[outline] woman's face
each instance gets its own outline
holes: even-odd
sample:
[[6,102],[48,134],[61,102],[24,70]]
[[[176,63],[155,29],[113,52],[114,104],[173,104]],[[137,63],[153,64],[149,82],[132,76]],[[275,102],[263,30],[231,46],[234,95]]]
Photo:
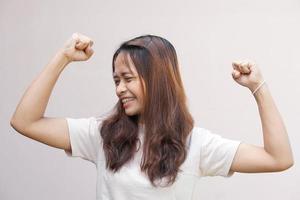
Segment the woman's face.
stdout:
[[[136,115],[140,115],[142,111],[143,107],[143,95],[142,84],[145,84],[143,79],[140,80],[136,69],[129,55],[123,52],[120,52],[115,61],[115,69],[113,75],[114,80],[116,88],[116,93],[119,98],[124,109],[126,114],[130,116]],[[129,66],[127,66],[125,60],[125,56],[127,56]]]

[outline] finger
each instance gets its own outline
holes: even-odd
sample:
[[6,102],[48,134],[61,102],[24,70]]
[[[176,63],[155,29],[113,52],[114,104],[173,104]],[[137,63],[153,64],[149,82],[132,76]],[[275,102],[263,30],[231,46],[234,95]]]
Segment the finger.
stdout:
[[89,44],[90,43],[80,41],[76,44],[76,48],[80,50],[82,50],[86,49]]
[[235,63],[233,62],[232,61],[232,66],[235,71],[237,68]]
[[80,49],[81,50],[85,49],[89,44],[92,45],[93,45],[93,44],[92,40],[88,37],[84,35],[77,32],[75,33],[73,33],[72,37],[75,41],[76,39],[76,48]]
[[71,38],[68,40],[67,44],[70,44],[67,46],[75,48],[76,43],[80,42],[79,41],[79,39],[77,33],[73,33]]
[[240,72],[245,73],[250,73],[249,66],[249,61],[248,60],[244,60],[240,62],[239,65]]
[[233,64],[234,69],[238,70],[239,72],[240,70],[241,61],[237,60],[238,61],[234,61]]
[[256,63],[251,61],[249,63],[249,70],[252,71],[254,67],[255,68],[256,67]]
[[93,41],[91,40],[87,40],[85,39],[81,41],[83,43],[83,47],[84,49],[88,47],[88,46],[92,46],[93,45]]
[[83,42],[83,50],[87,48],[89,45],[89,43],[87,42]]
[[93,45],[93,41],[90,39],[92,38],[90,38],[85,35],[78,33],[77,33],[80,39],[80,41],[84,42],[82,43],[87,43],[91,45],[92,46]]
[[249,68],[249,62],[244,62],[242,63],[240,69],[241,67],[241,72],[245,74],[249,74],[251,71]]
[[92,46],[93,45],[93,41],[92,40],[88,38],[89,39],[85,39],[84,42],[85,43],[89,44],[88,45],[88,46]]
[[245,67],[249,65],[249,62],[248,61],[245,61],[241,62],[240,66],[243,67]]
[[77,41],[75,46],[76,48],[77,49],[82,50],[84,46],[84,45],[81,41]]
[[239,70],[238,65],[238,61],[233,61],[232,63],[233,69],[238,70]]
[[75,43],[75,48],[80,49],[82,45],[81,42],[80,38],[79,33],[75,32],[77,33],[73,33],[72,36],[73,40]]
[[89,57],[91,57],[91,56],[94,52],[90,45],[88,45],[88,46],[85,50],[86,55]]
[[91,39],[89,43],[90,47],[92,47],[94,43]]
[[250,74],[252,70],[251,69],[252,64],[249,60],[248,64],[247,69],[249,72]]
[[239,71],[235,70],[233,70],[232,75],[233,78],[236,79],[240,77],[241,73]]
[[241,65],[242,61],[238,60],[234,61],[233,63],[238,66]]
[[240,72],[242,72],[242,69],[240,64],[236,64],[235,67],[236,65],[236,70]]

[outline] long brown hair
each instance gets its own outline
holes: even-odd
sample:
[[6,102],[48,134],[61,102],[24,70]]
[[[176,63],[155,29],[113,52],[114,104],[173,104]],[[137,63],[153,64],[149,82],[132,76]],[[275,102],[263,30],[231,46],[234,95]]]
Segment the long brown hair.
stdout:
[[[137,70],[139,77],[145,81],[144,96],[144,106],[142,114],[144,125],[144,132],[143,155],[141,165],[141,170],[147,174],[152,185],[156,187],[156,180],[167,179],[167,186],[175,182],[180,166],[186,158],[187,153],[186,146],[187,139],[194,125],[194,121],[186,105],[186,97],[179,70],[176,52],[172,44],[167,40],[161,37],[152,35],[143,35],[122,43],[113,56],[112,65],[113,73],[115,69],[115,61],[120,52],[123,52],[130,57]],[[127,116],[119,99],[114,108],[114,112],[103,121],[100,130],[103,141],[103,147],[106,159],[106,168],[114,172],[118,171],[124,164],[131,160],[136,152],[138,141],[138,118],[142,116]]]

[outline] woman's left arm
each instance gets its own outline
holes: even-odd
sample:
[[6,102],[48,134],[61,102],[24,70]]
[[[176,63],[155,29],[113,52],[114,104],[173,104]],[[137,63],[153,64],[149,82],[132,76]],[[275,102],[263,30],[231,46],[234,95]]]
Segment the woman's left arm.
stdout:
[[[236,172],[252,173],[263,172],[274,172],[286,170],[293,165],[293,156],[286,129],[284,123],[272,97],[269,89],[267,83],[265,83],[253,94],[257,103],[261,120],[263,133],[264,147],[243,143],[240,144],[237,151],[231,166],[230,170]],[[250,89],[252,93],[260,84],[264,80],[260,71],[254,63],[247,61],[249,62],[233,62],[233,67],[234,69],[232,75],[234,80],[240,84]]]

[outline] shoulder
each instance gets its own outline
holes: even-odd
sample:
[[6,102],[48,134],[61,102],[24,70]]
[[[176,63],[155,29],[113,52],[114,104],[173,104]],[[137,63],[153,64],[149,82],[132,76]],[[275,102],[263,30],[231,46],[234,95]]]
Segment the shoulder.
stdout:
[[212,134],[210,130],[202,127],[196,126],[194,126],[190,133],[190,134],[187,140],[187,146],[189,147],[190,151],[196,151],[200,150],[200,148],[208,142],[211,135]]
[[195,128],[194,126],[190,135],[190,145],[193,145],[199,147],[211,147],[222,144],[227,143],[232,140],[225,138],[219,134],[218,134],[210,129],[205,128],[203,127],[195,126]]

